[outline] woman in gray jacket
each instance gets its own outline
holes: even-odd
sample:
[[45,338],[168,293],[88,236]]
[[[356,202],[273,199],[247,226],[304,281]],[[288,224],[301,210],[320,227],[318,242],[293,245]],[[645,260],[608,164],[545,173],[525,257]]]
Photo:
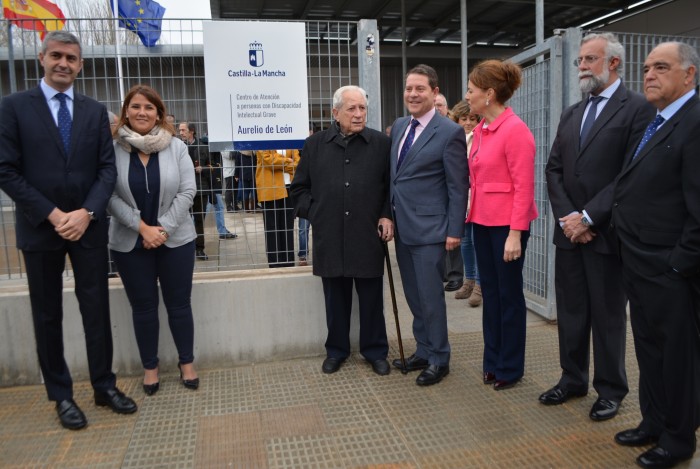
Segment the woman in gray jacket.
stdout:
[[126,95],[118,125],[114,131],[116,163],[118,174],[117,184],[108,206],[111,217],[109,247],[116,262],[132,309],[135,334],[142,363],[145,370],[143,388],[146,395],[152,395],[159,390],[158,359],[158,346],[159,330],[157,285],[159,280],[171,331],[179,356],[178,364],[183,385],[190,389],[198,389],[199,381],[193,363],[194,324],[190,298],[194,265],[194,250],[195,228],[189,212],[196,189],[194,168],[185,144],[174,136],[176,130],[164,120],[166,113],[164,104],[156,91],[145,85],[135,85]]

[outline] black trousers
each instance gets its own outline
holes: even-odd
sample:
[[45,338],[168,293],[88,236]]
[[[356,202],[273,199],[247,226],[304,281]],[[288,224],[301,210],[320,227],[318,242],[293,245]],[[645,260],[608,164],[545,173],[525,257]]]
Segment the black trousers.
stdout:
[[198,190],[193,199],[193,204],[191,210],[193,217],[197,237],[195,241],[196,250],[203,250],[205,246],[204,229],[204,220],[207,206],[208,196],[208,191],[204,192]]
[[225,177],[224,180],[225,187],[224,192],[224,201],[227,208],[232,206],[235,207],[237,203],[237,197],[236,197],[238,185],[234,177],[235,176]]
[[383,277],[370,278],[333,277],[322,277],[325,301],[328,336],[325,345],[328,357],[342,359],[348,358],[351,350],[349,336],[350,330],[352,303],[352,288],[354,283],[358,295],[360,319],[360,353],[370,362],[386,358],[388,353],[388,344],[383,309]]
[[645,259],[636,259],[637,253],[622,243],[621,248],[623,280],[630,304],[630,316],[639,371],[639,401],[642,418],[639,428],[660,438],[658,444],[675,456],[681,458],[691,457],[696,448],[696,431],[700,423],[700,339],[694,326],[696,310],[696,295],[692,280],[669,271],[651,275],[644,274],[638,267]]
[[290,197],[281,199],[262,202],[266,249],[269,267],[272,268],[294,266],[294,223],[293,210]]
[[63,276],[66,254],[70,257],[75,279],[75,293],[78,300],[85,336],[88,364],[91,383],[96,391],[112,390],[116,383],[116,378],[112,370],[113,349],[108,296],[108,259],[107,246],[89,249],[81,246],[79,242],[67,242],[62,249],[54,251],[22,251],[25,261],[38,357],[49,400],[60,402],[73,397],[72,380],[64,355],[63,328]]
[[190,242],[184,245],[173,248],[162,246],[156,249],[134,249],[129,252],[111,252],[118,265],[124,287],[132,309],[135,336],[144,369],[155,369],[159,364],[158,353],[160,324],[158,310],[159,302],[158,283],[159,283],[167,313],[169,326],[179,357],[179,364],[193,363],[194,324],[191,303],[192,277],[194,266],[194,243]]

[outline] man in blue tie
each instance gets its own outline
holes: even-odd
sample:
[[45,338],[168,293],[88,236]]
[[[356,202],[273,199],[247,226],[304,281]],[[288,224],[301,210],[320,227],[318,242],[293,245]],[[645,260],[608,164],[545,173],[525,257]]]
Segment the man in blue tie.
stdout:
[[649,125],[642,140],[629,148],[628,159],[615,184],[612,221],[619,240],[624,286],[629,298],[631,322],[639,371],[639,400],[642,419],[638,427],[617,433],[616,443],[627,446],[655,445],[637,457],[637,464],[645,468],[668,468],[692,457],[696,449],[696,432],[700,423],[700,338],[698,329],[700,316],[700,157],[700,102],[697,95],[699,59],[696,49],[687,44],[669,41],[655,47],[644,62],[644,94],[660,116]]
[[0,105],[0,186],[16,203],[16,238],[25,262],[39,362],[49,400],[54,401],[60,422],[65,428],[78,429],[87,426],[87,419],[73,399],[72,379],[63,354],[62,303],[63,277],[66,254],[70,259],[85,335],[90,377],[96,406],[109,406],[116,413],[134,413],[137,409],[136,403],[118,390],[112,369],[112,336],[108,298],[107,207],[116,179],[115,159],[107,111],[104,106],[74,90],[73,83],[82,68],[81,47],[77,38],[68,32],[58,31],[46,35],[38,57],[45,73],[39,87],[5,97]]
[[622,168],[626,153],[640,138],[655,110],[641,94],[628,90],[622,82],[619,72],[624,68],[625,50],[614,34],[608,33],[594,34],[584,37],[575,64],[578,70],[579,85],[586,98],[566,109],[562,114],[546,168],[547,187],[555,221],[553,241],[556,247],[555,268],[555,281],[561,376],[557,384],[540,395],[539,400],[543,405],[559,405],[571,398],[587,395],[589,385],[590,344],[592,335],[594,372],[591,384],[598,396],[589,413],[591,420],[602,421],[615,417],[622,401],[629,389],[625,369],[627,301],[622,284],[621,269],[614,235],[608,230],[611,208],[611,184]]
[[[431,385],[440,382],[449,372],[450,348],[447,329],[446,306],[442,281],[447,251],[459,248],[463,233],[469,183],[464,128],[436,113],[435,100],[439,92],[437,74],[433,68],[426,65],[418,65],[407,73],[403,100],[411,116],[397,119],[392,127],[391,172],[390,198],[394,214],[396,253],[406,299],[414,317],[413,329],[417,351],[406,360],[407,371],[423,370],[416,380],[418,385]],[[401,360],[394,360],[394,366],[401,367]]]

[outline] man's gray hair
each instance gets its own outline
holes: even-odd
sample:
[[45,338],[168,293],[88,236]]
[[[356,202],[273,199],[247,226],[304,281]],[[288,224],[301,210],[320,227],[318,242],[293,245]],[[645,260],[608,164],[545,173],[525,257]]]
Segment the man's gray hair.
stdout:
[[686,70],[691,66],[695,66],[695,85],[697,86],[699,82],[700,64],[700,58],[696,49],[690,45],[683,42],[673,41],[672,44],[677,44],[680,62],[682,67]]
[[358,91],[364,97],[365,101],[365,105],[368,106],[367,94],[364,89],[354,85],[349,85],[341,87],[334,93],[333,98],[333,109],[339,109],[344,105],[343,96],[345,92],[350,91]]
[[48,43],[52,41],[55,42],[59,42],[65,44],[73,44],[77,45],[80,53],[80,58],[82,58],[82,50],[81,45],[79,40],[76,36],[69,32],[65,31],[50,31],[45,37],[43,41],[41,50],[42,54],[45,54],[48,48]]
[[619,59],[619,63],[617,67],[617,72],[620,76],[624,73],[625,53],[624,46],[619,41],[616,35],[612,33],[607,32],[603,33],[592,33],[585,36],[582,40],[582,44],[597,39],[602,39],[606,41],[605,53],[608,58],[616,57]]

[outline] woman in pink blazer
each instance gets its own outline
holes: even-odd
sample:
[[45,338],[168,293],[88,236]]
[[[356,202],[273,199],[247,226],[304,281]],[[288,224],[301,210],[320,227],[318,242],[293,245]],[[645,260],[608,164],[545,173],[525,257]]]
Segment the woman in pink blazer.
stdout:
[[474,131],[474,137],[470,152],[469,165],[471,184],[471,207],[466,221],[473,223],[473,233],[483,295],[483,328],[484,340],[483,381],[498,390],[510,388],[523,377],[526,328],[526,310],[523,288],[522,271],[529,233],[530,222],[538,216],[534,200],[534,169],[535,147],[534,137],[523,121],[506,104],[521,83],[521,70],[517,64],[495,60],[488,60],[477,65],[470,74],[466,98],[473,112],[483,115],[483,119]]

